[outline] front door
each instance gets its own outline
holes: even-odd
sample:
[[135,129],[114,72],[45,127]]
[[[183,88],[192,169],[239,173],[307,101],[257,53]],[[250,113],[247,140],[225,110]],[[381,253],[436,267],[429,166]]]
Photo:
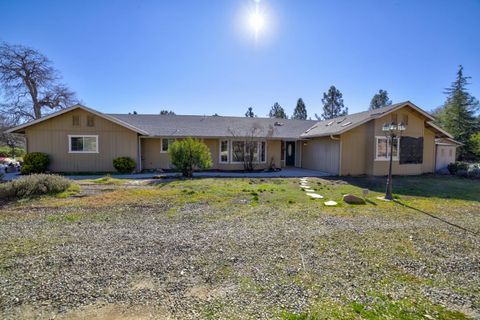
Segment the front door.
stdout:
[[295,142],[293,141],[287,141],[286,144],[285,153],[286,151],[286,158],[285,156],[286,162],[286,166],[294,166],[295,164]]

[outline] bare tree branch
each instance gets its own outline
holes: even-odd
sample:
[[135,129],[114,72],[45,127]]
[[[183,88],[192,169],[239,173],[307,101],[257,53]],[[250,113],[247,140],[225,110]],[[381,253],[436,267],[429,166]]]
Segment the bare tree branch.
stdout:
[[52,63],[47,57],[35,50],[24,46],[0,43],[0,85],[4,99],[4,102],[0,106],[0,111],[3,115],[7,115],[8,121],[14,121],[15,124],[40,118],[44,112],[49,112],[64,108],[76,102],[75,93],[70,90],[63,84],[59,83],[60,77],[58,72],[52,67]]

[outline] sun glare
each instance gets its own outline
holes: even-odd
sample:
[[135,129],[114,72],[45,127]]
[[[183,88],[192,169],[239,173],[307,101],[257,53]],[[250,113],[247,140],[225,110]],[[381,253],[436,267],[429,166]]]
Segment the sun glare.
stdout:
[[253,30],[255,34],[255,38],[258,39],[259,33],[263,30],[265,23],[265,19],[261,12],[260,13],[259,4],[257,0],[256,2],[255,11],[251,12],[249,21],[250,25]]

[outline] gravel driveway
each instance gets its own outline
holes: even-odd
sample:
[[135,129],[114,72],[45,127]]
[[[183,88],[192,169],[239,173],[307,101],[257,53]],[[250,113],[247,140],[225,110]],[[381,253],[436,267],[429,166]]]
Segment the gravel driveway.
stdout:
[[[90,318],[137,319],[262,318],[283,317],[287,314],[302,314],[316,306],[348,306],[355,302],[367,307],[384,300],[399,301],[417,299],[418,307],[433,316],[443,308],[474,316],[480,311],[480,237],[411,211],[392,216],[377,213],[375,207],[361,214],[298,211],[293,212],[276,208],[266,211],[264,206],[246,206],[242,209],[232,207],[233,214],[222,207],[200,202],[174,206],[171,201],[156,200],[139,204],[122,204],[100,209],[86,206],[48,207],[35,202],[21,207],[9,206],[3,208],[0,227],[0,311],[5,319],[28,318],[48,319],[55,317],[74,319]],[[458,222],[479,229],[480,205],[476,204],[460,216],[455,212]]]

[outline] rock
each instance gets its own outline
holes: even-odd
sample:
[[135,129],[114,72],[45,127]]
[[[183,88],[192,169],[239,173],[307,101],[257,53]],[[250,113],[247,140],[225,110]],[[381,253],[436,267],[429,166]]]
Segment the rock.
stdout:
[[366,204],[366,203],[364,199],[354,195],[350,194],[347,194],[343,196],[343,201],[349,204]]

